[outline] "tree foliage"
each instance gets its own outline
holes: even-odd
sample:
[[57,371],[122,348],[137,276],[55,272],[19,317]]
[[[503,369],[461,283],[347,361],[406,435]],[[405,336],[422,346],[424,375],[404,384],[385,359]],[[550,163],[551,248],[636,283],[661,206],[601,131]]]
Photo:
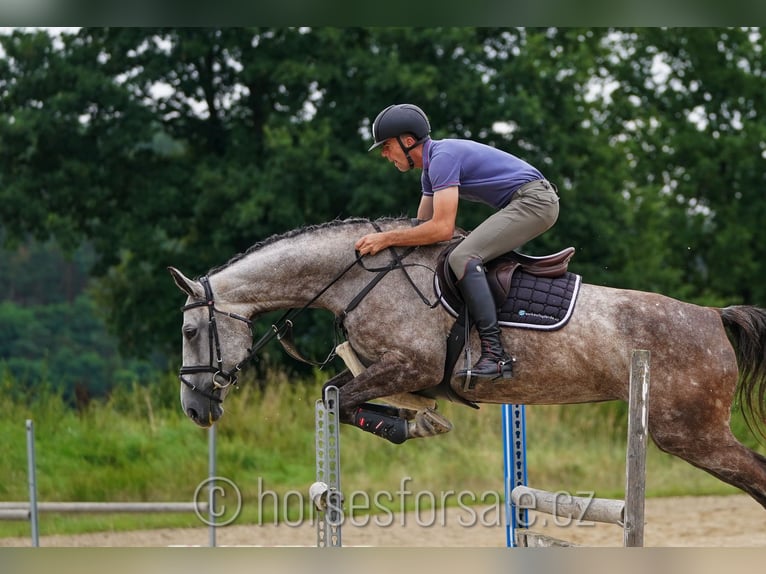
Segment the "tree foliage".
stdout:
[[71,404],[85,405],[91,398],[108,396],[116,385],[123,385],[146,381],[148,374],[156,369],[158,365],[139,360],[127,360],[120,355],[116,340],[107,334],[103,320],[88,293],[88,274],[94,254],[86,243],[66,258],[54,242],[41,243],[28,240],[15,250],[0,250],[0,275],[5,280],[6,296],[0,302],[0,376],[9,375],[16,383],[16,397],[32,396],[46,388],[52,389]]
[[[5,57],[0,60],[0,210],[7,244],[52,237],[70,253],[87,241],[94,250],[95,297],[125,352],[146,356],[152,349],[177,356],[180,298],[164,270],[171,264],[198,275],[267,236],[299,226],[350,216],[414,215],[419,197],[418,173],[399,175],[375,154],[367,154],[370,119],[390,102],[415,102],[430,114],[434,137],[469,137],[503,148],[536,164],[560,188],[562,211],[556,227],[524,248],[536,253],[574,245],[579,250],[571,266],[590,282],[657,291],[700,303],[766,303],[764,259],[766,203],[762,192],[765,154],[763,38],[759,30],[731,29],[464,28],[203,28],[84,28],[75,34],[59,36],[18,30],[0,38]],[[460,208],[459,225],[472,229],[488,212],[472,203]]]

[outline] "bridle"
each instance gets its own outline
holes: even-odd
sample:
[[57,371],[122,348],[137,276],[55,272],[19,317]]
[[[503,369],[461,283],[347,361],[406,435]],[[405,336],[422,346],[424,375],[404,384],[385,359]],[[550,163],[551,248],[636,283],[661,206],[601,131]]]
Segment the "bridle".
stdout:
[[[179,372],[179,380],[187,387],[213,402],[222,403],[221,392],[232,385],[236,386],[238,373],[272,339],[277,338],[289,355],[298,360],[321,368],[330,362],[335,356],[335,344],[324,361],[318,362],[310,361],[302,356],[291,341],[291,337],[294,317],[308,308],[354,266],[359,264],[368,271],[378,272],[369,283],[346,307],[336,320],[336,339],[338,331],[343,330],[343,320],[387,273],[396,268],[401,268],[408,280],[425,304],[432,308],[440,302],[430,303],[410,277],[406,270],[407,265],[401,260],[414,251],[413,246],[400,255],[392,246],[393,259],[388,265],[378,268],[366,268],[362,262],[362,255],[358,254],[352,262],[300,309],[289,309],[247,352],[247,356],[228,371],[224,369],[216,316],[221,315],[246,323],[253,339],[253,321],[249,318],[233,313],[220,310],[216,307],[213,293],[207,275],[200,277],[199,281],[204,289],[204,300],[191,302],[181,308],[182,313],[195,308],[208,307],[208,327],[209,365],[182,365]],[[195,385],[183,375],[211,372],[213,391],[208,391]],[[375,223],[371,221],[376,230],[381,230]]]
[[[202,307],[208,307],[208,339],[210,360],[208,365],[181,366],[179,374],[179,378],[182,383],[206,398],[218,403],[222,403],[221,392],[229,386],[237,384],[237,374],[241,369],[252,357],[254,353],[250,348],[247,357],[228,371],[224,369],[216,318],[217,313],[246,323],[252,335],[252,323],[250,319],[234,313],[226,312],[216,308],[211,286],[207,276],[203,276],[199,280],[203,287],[206,299],[187,304],[181,308],[182,312],[192,309]],[[213,391],[209,392],[194,385],[184,375],[199,373],[212,373]]]

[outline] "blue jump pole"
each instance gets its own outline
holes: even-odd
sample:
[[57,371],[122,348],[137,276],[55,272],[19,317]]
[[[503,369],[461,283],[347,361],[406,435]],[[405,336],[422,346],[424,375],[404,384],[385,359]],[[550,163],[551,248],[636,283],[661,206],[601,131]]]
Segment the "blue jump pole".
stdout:
[[526,439],[525,405],[503,404],[502,409],[503,443],[504,455],[504,478],[506,529],[506,547],[515,547],[515,530],[528,524],[528,509],[520,509],[512,503],[511,492],[517,486],[527,484]]

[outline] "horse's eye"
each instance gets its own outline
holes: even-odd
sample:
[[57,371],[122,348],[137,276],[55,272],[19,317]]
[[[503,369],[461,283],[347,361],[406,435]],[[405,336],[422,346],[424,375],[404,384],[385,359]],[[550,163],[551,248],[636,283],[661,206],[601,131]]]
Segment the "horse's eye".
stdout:
[[185,337],[187,340],[191,340],[196,336],[197,332],[197,328],[193,326],[189,325],[187,325],[183,327],[183,333]]

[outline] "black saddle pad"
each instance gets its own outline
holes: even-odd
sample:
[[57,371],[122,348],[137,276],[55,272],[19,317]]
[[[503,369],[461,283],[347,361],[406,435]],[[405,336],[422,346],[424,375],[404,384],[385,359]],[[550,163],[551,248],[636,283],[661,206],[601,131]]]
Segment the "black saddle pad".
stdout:
[[555,278],[539,277],[517,269],[512,278],[508,298],[498,310],[498,319],[501,326],[555,330],[566,324],[572,314],[581,282],[581,276],[570,272]]
[[[570,272],[554,278],[534,276],[518,268],[512,276],[508,297],[498,309],[498,321],[501,326],[545,330],[554,330],[563,327],[572,315],[581,283],[581,276]],[[457,318],[460,308],[441,289],[437,278],[435,285],[437,295],[441,303],[449,313]]]

